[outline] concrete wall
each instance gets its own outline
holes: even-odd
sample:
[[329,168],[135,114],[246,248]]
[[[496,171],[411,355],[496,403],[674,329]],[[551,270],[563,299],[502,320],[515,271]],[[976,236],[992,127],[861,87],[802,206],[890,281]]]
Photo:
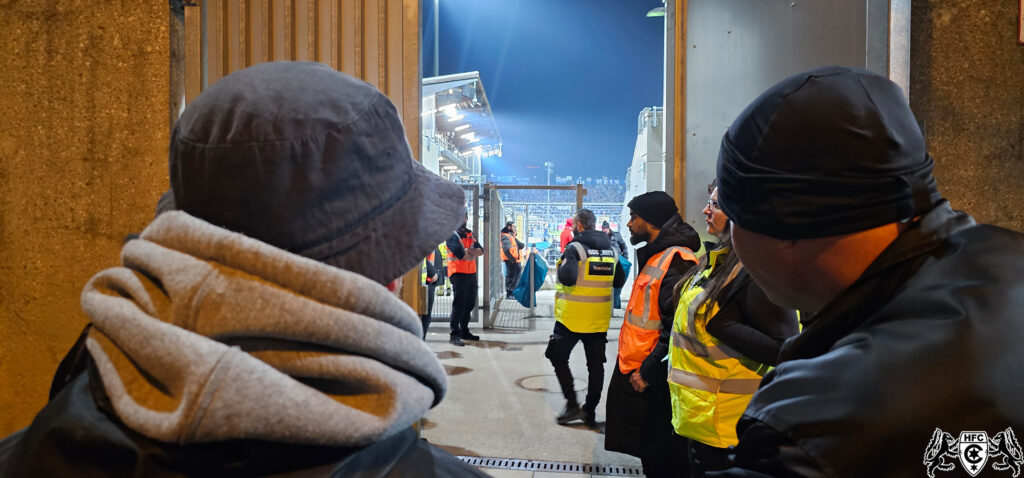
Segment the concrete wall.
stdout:
[[979,220],[1024,232],[1024,46],[1017,44],[1019,2],[1015,0],[914,0],[912,4],[910,103],[927,136],[929,150],[936,162],[935,174],[942,192],[956,208],[966,210]]
[[168,6],[167,2],[109,2],[62,0],[18,1],[0,1],[0,82],[5,90],[0,97],[0,349],[0,438],[28,424],[46,400],[50,380],[57,364],[86,323],[79,306],[79,294],[86,281],[97,271],[116,264],[123,235],[141,230],[151,218],[157,198],[167,187],[166,153],[169,134],[169,67]]

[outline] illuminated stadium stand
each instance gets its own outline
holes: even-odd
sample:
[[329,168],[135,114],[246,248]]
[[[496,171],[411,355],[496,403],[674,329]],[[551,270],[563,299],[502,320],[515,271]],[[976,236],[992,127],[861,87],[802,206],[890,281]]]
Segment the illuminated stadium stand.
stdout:
[[484,183],[484,177],[480,162],[482,158],[502,155],[502,141],[481,81],[479,73],[475,71],[422,79],[422,130],[423,142],[422,159],[425,167],[452,181],[467,184]]

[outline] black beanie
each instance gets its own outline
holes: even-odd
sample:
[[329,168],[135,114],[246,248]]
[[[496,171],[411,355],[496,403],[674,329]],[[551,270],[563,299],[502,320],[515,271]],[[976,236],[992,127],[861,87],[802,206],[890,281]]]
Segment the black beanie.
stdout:
[[663,225],[677,213],[677,207],[673,198],[663,191],[652,191],[634,197],[626,206],[635,214],[652,225],[660,229]]
[[911,218],[929,211],[941,198],[932,175],[933,162],[926,152],[924,138],[902,92],[895,83],[875,73],[848,67],[824,67],[791,76],[766,91],[741,113],[723,137],[717,168],[720,207],[732,221],[745,229],[780,239],[816,238],[851,233]]

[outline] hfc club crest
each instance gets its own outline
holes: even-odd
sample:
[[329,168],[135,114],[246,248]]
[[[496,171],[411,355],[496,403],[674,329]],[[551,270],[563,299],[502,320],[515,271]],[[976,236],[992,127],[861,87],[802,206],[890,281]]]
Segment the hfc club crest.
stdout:
[[1024,460],[1024,455],[1012,429],[1010,427],[990,438],[985,431],[963,431],[958,438],[936,427],[925,451],[924,460],[927,476],[933,478],[935,470],[950,471],[955,468],[956,460],[959,460],[965,471],[972,476],[977,476],[991,459],[991,467],[998,471],[1008,470],[1014,478],[1019,478]]
[[965,470],[972,476],[977,476],[984,466],[987,460],[988,437],[985,431],[963,431],[960,435],[958,444],[959,454],[959,459]]

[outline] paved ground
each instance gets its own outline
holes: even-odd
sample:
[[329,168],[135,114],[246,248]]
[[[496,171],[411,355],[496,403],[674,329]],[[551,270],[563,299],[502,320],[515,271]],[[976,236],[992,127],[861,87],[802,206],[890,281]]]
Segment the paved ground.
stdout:
[[[469,343],[463,348],[448,344],[447,322],[435,321],[426,340],[444,365],[449,377],[449,391],[444,401],[429,413],[423,427],[423,438],[457,455],[483,457],[494,457],[604,465],[616,465],[639,468],[639,460],[631,456],[605,451],[602,431],[585,428],[581,423],[571,426],[559,426],[553,421],[565,405],[549,362],[543,355],[553,324],[553,291],[541,291],[538,297],[537,317],[529,319],[526,308],[506,302],[502,305],[494,328],[484,331],[471,327],[483,340]],[[570,361],[579,398],[583,400],[587,383],[585,360],[582,346],[576,346]],[[622,311],[616,309],[609,334],[605,381],[610,377],[616,354]],[[481,467],[484,471],[499,477],[583,477],[600,475],[503,470]],[[599,427],[603,426],[606,400],[603,396],[596,413]]]

